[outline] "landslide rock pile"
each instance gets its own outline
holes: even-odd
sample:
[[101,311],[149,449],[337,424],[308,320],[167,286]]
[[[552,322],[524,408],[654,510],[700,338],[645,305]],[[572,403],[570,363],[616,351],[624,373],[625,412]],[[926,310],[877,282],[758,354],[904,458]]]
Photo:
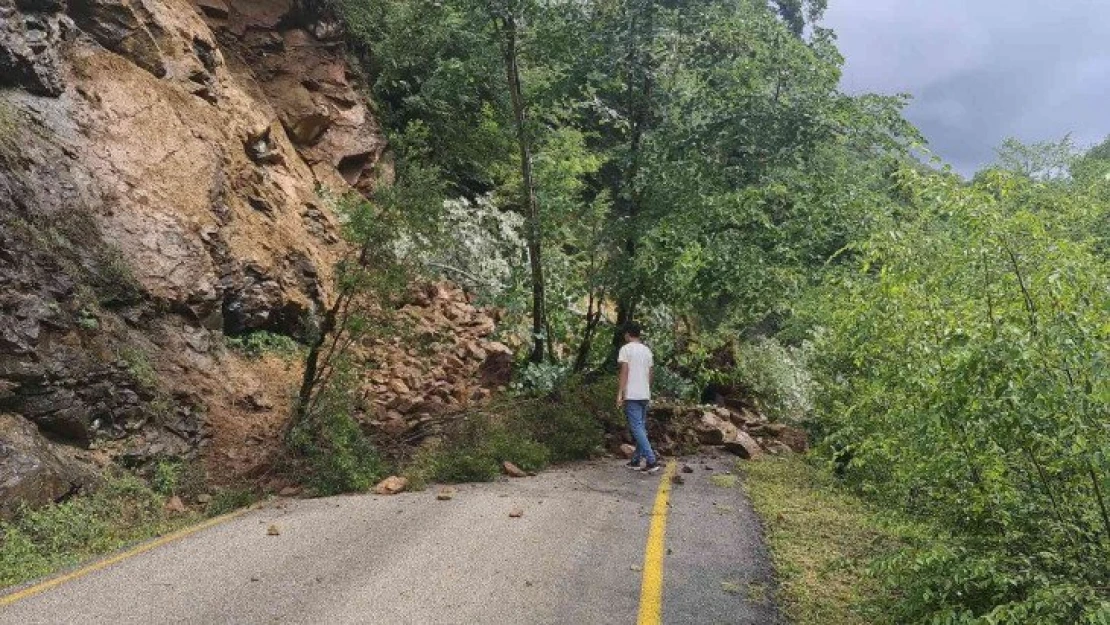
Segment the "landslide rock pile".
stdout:
[[[809,447],[808,435],[800,428],[780,423],[770,423],[766,416],[738,402],[730,402],[729,406],[709,405],[695,406],[666,403],[653,404],[649,416],[649,434],[661,453],[671,455],[691,453],[704,446],[717,447],[746,459],[753,459],[764,453],[775,455],[791,453],[805,453]],[[633,443],[626,432],[620,431],[609,436],[610,451],[623,455],[622,446]]]
[[374,367],[365,374],[363,391],[369,406],[369,423],[378,432],[389,437],[414,440],[435,432],[439,417],[462,411],[491,397],[495,392],[504,391],[511,378],[512,350],[506,345],[492,338],[499,315],[497,310],[475,307],[462,289],[448,282],[439,282],[416,289],[409,301],[399,312],[404,330],[396,337],[371,343],[367,367]]

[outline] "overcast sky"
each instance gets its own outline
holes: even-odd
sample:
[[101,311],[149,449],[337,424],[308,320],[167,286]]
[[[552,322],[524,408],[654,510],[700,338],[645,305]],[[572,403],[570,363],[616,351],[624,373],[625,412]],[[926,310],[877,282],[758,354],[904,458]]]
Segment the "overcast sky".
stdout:
[[1028,142],[1059,139],[1070,132],[1078,143],[1088,145],[1100,142],[1110,131],[1110,0],[829,0],[824,25],[835,30],[846,61],[843,86],[847,92],[909,93],[915,97],[906,115],[926,136],[933,151],[966,175],[994,160],[994,148],[1010,135]]

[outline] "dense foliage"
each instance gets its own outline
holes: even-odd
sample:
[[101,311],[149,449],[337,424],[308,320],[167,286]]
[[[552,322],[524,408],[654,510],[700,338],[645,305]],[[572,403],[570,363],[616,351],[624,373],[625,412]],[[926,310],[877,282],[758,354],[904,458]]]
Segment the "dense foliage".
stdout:
[[[649,306],[665,306],[668,314],[700,330],[738,329],[787,314],[792,300],[831,254],[861,233],[869,219],[865,206],[881,188],[880,177],[917,139],[916,132],[900,118],[901,98],[844,96],[837,89],[840,59],[830,32],[816,27],[801,38],[805,16],[815,19],[824,7],[822,2],[701,1],[689,3],[632,0],[585,3],[458,0],[419,2],[342,0],[337,3],[346,18],[399,161],[434,168],[443,178],[456,217],[459,205],[474,207],[473,222],[488,222],[489,206],[528,218],[515,112],[503,64],[506,13],[516,17],[520,75],[540,228],[523,227],[512,272],[492,282],[503,306],[522,313],[535,298],[535,273],[526,267],[537,231],[542,239],[546,358],[576,370],[600,366],[611,354],[611,323],[644,316]],[[483,287],[463,255],[447,252],[445,258],[463,256],[463,267],[437,261],[432,268]],[[522,338],[532,340],[535,328],[521,324]]]
[[[904,97],[843,94],[834,34],[820,26],[824,0],[595,0],[336,0],[397,159],[397,188],[420,198],[416,214],[437,217],[447,233],[408,259],[461,282],[507,311],[501,332],[530,355],[517,380],[525,389],[556,391],[577,372],[611,367],[616,326],[633,319],[646,323],[656,353],[661,391],[687,399],[713,388],[739,389],[776,418],[808,423],[847,482],[886,507],[903,509],[947,534],[945,541],[916,543],[873,568],[894,589],[898,623],[1110,623],[1110,452],[1108,366],[1110,187],[1107,143],[1083,154],[1069,141],[1029,145],[1010,140],[999,149],[999,165],[968,181],[916,162],[921,137],[901,116]],[[587,454],[598,433],[577,419],[548,432],[535,428],[562,418],[554,412],[522,429],[493,429],[488,441],[459,432],[458,451],[437,462],[439,477],[484,477],[518,447],[518,461],[530,465]],[[399,194],[364,205],[351,239],[365,250],[395,250],[376,239],[409,201]]]
[[906,622],[1098,623],[1110,618],[1110,411],[1110,270],[1087,226],[1110,217],[1110,206],[1100,200],[1105,180],[1090,187],[1072,180],[1040,179],[1004,170],[986,171],[970,186],[953,177],[904,170],[893,179],[906,211],[858,245],[859,267],[831,279],[812,311],[822,328],[816,349],[823,392],[820,413],[829,444],[846,464],[845,473],[854,482],[887,503],[941,523],[961,541],[959,547],[908,552],[882,566],[906,591],[901,613]]

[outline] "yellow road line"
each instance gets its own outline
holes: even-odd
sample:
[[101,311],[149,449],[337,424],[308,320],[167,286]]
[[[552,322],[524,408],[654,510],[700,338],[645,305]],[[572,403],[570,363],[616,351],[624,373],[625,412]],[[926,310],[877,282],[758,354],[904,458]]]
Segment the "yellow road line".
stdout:
[[131,549],[103,559],[71,572],[44,581],[26,588],[0,597],[0,608],[33,596],[60,585],[113,565],[156,548],[181,539],[206,529],[233,519],[259,507],[255,505],[213,518],[142,544]]
[[662,621],[663,575],[665,548],[664,549],[669,496],[673,477],[677,465],[672,461],[667,465],[662,477],[653,508],[651,522],[645,552],[638,619],[638,625],[660,625]]

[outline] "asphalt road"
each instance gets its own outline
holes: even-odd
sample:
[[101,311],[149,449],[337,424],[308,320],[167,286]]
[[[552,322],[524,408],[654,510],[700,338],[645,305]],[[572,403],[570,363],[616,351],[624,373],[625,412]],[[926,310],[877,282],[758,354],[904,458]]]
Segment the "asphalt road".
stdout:
[[[279,502],[51,588],[0,609],[0,624],[164,623],[575,624],[635,623],[641,598],[641,579],[651,513],[662,476],[633,473],[614,460],[578,464],[549,471],[535,477],[459,487],[452,501],[437,501],[436,489],[387,497],[367,495]],[[710,478],[733,468],[734,458],[687,458],[694,471],[672,487],[665,535],[662,622],[672,624],[769,625],[780,621],[773,604],[771,573],[757,521],[740,489],[713,484]],[[508,517],[514,506],[524,510],[521,518]],[[279,536],[267,535],[269,525],[279,526]]]

